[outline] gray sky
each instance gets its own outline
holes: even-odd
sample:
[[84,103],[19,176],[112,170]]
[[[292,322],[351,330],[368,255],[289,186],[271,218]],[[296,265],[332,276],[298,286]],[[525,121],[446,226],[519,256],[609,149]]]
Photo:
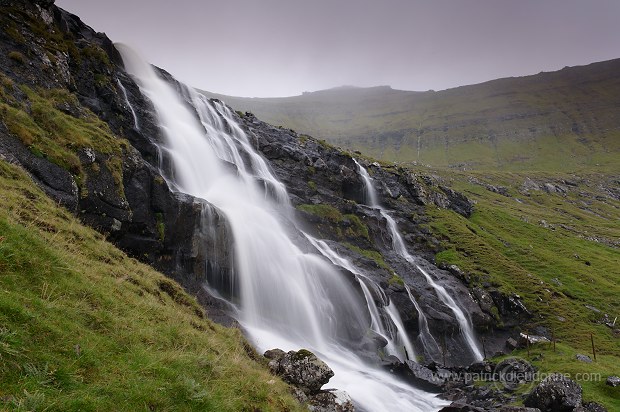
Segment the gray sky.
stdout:
[[113,41],[126,43],[136,49],[149,61],[167,70],[184,82],[209,91],[240,96],[286,96],[343,85],[371,86],[386,85],[405,90],[437,90],[504,77],[531,74],[620,57],[620,0],[211,0],[56,0],[57,5],[77,15],[96,30],[105,32]]

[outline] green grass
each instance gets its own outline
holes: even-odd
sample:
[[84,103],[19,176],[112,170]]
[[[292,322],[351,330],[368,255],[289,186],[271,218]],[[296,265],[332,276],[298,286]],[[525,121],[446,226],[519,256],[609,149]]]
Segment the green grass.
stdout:
[[333,223],[337,223],[342,221],[343,217],[342,213],[336,208],[332,206],[323,204],[315,204],[317,205],[309,204],[302,204],[298,206],[297,205],[297,209],[320,217],[328,220]]
[[349,243],[343,243],[346,247],[362,256],[363,256],[375,262],[377,266],[382,268],[393,274],[393,276],[390,280],[390,283],[394,283],[403,284],[403,280],[395,274],[393,270],[385,261],[382,255],[378,251],[372,250],[363,249],[357,246],[353,245]]
[[[112,174],[119,194],[123,195],[123,184],[122,157],[129,144],[126,140],[113,134],[108,125],[102,121],[91,111],[81,106],[76,97],[65,89],[35,90],[22,85],[19,91],[16,86],[8,77],[1,75],[2,79],[0,90],[0,119],[6,126],[9,132],[20,139],[34,154],[47,159],[72,173],[82,189],[88,177],[96,178],[102,163]],[[98,162],[91,165],[83,165],[80,161],[78,153],[85,149],[93,150],[98,156]],[[69,108],[80,115],[75,117],[60,109]],[[20,91],[26,98],[22,100],[15,97]]]
[[498,361],[506,358],[515,357],[525,359],[538,369],[537,379],[532,383],[525,384],[518,388],[517,393],[526,393],[543,378],[552,373],[563,373],[581,385],[583,389],[583,402],[595,401],[602,404],[610,411],[620,410],[620,392],[615,388],[606,385],[606,377],[618,374],[618,358],[614,356],[597,354],[597,358],[591,363],[585,363],[577,360],[575,355],[579,353],[593,357],[591,352],[576,350],[572,347],[562,343],[556,343],[555,352],[552,344],[538,344],[531,347],[529,358],[527,349],[518,350],[507,356],[503,356],[493,360]]
[[[596,183],[589,187],[585,185],[565,196],[538,191],[526,196],[515,191],[525,177],[521,175],[496,173],[486,179],[497,184],[502,181],[514,193],[514,197],[505,197],[468,182],[465,175],[452,174],[455,186],[477,202],[474,214],[468,219],[447,210],[429,209],[432,220],[431,229],[443,239],[445,250],[436,255],[437,262],[452,263],[471,273],[477,283],[487,282],[522,295],[527,306],[543,316],[543,323],[556,330],[559,336],[577,347],[588,347],[590,332],[597,335],[603,352],[620,356],[620,343],[609,328],[593,323],[600,315],[584,307],[589,304],[614,317],[620,315],[620,288],[617,265],[620,255],[618,249],[583,237],[584,235],[617,240],[620,236],[620,228],[617,223],[620,216],[619,202],[608,199],[597,200],[595,192],[588,195],[582,192],[596,190]],[[583,209],[583,199],[591,203],[588,210]]]
[[[476,202],[474,214],[468,219],[448,210],[430,208],[426,211],[431,216],[430,230],[442,240],[444,250],[435,256],[437,263],[455,264],[471,275],[474,284],[495,286],[504,291],[520,294],[526,306],[536,314],[529,324],[523,325],[524,331],[539,325],[547,327],[562,344],[564,357],[547,353],[540,367],[545,372],[556,371],[574,373],[587,371],[588,366],[573,360],[575,352],[591,354],[590,334],[594,336],[599,361],[594,367],[602,366],[607,374],[618,373],[617,366],[620,362],[620,340],[609,327],[599,323],[604,313],[610,314],[611,320],[620,315],[620,273],[618,269],[620,250],[603,242],[620,240],[620,203],[607,196],[603,187],[613,187],[613,179],[602,175],[526,174],[493,172],[463,173],[441,170],[435,170],[444,180]],[[578,187],[569,186],[566,194],[537,191],[521,192],[521,186],[527,177],[542,182],[558,182],[565,180],[577,182]],[[602,384],[585,382],[586,398],[604,402],[614,411],[618,408],[618,392],[614,394]],[[511,197],[502,196],[472,182],[472,176],[482,183],[505,187]],[[588,309],[586,305],[599,309],[602,314]]]
[[369,232],[368,228],[356,214],[343,214],[336,208],[330,205],[320,204],[302,204],[297,206],[298,210],[317,216],[325,220],[327,224],[319,224],[318,226],[320,231],[334,232],[338,239],[357,239],[368,242],[370,241]]
[[0,161],[0,291],[0,408],[11,410],[60,410],[65,411],[126,410],[300,410],[299,405],[290,397],[288,387],[270,374],[247,343],[237,329],[225,329],[206,319],[200,306],[176,284],[150,268],[128,257],[105,241],[101,235],[83,226],[68,212],[59,208],[33,185],[25,173]]

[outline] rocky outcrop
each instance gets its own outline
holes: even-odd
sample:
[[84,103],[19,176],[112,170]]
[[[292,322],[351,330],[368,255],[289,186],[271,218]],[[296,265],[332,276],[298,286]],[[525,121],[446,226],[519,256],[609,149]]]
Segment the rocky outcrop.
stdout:
[[574,411],[581,406],[582,396],[582,387],[574,381],[560,374],[553,374],[542,381],[528,396],[524,402],[525,406],[537,408],[544,412],[570,412]]
[[534,380],[535,368],[528,362],[519,358],[508,358],[498,363],[494,370],[495,378],[506,390],[516,390],[519,386]]
[[346,392],[334,389],[321,390],[322,386],[326,384],[334,374],[330,367],[318,358],[311,352],[304,349],[297,351],[291,351],[287,353],[279,349],[267,350],[264,355],[269,361],[269,367],[272,373],[281,377],[285,381],[293,385],[296,398],[302,402],[307,403],[310,410],[317,412],[353,412],[354,408],[352,400]]
[[274,349],[266,352],[265,357],[269,359],[269,367],[272,373],[280,376],[286,381],[301,389],[304,393],[311,394],[316,392],[334,376],[333,370],[322,361],[315,356],[312,352],[302,349],[298,351],[290,351],[287,353],[278,349]]

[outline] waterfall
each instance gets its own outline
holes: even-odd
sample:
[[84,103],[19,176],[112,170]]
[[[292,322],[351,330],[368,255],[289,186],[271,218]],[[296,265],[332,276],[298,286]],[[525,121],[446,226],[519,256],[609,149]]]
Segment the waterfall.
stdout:
[[120,80],[120,79],[117,78],[117,83],[119,86],[123,95],[124,99],[132,114],[133,119],[134,123],[134,128],[139,131],[140,129],[137,116],[135,111],[128,98],[128,95],[126,89]]
[[[387,353],[398,357],[403,361],[407,359],[407,354],[410,359],[415,359],[415,352],[413,347],[405,330],[400,316],[391,303],[387,304],[387,298],[381,288],[373,281],[364,275],[348,260],[342,257],[332,250],[326,242],[315,239],[306,234],[312,245],[334,264],[354,274],[363,292],[371,319],[371,329],[387,341]],[[390,324],[386,324],[383,320],[368,285],[372,287],[373,291],[377,294],[386,308],[385,312],[394,326],[396,327],[396,331],[393,331]],[[406,350],[405,354],[402,353],[401,348]]]
[[260,351],[276,347],[286,350],[308,348],[325,361],[336,372],[329,385],[349,392],[356,404],[367,411],[386,411],[403,410],[424,412],[440,409],[446,402],[400,381],[389,374],[365,364],[355,352],[356,345],[368,330],[373,316],[354,279],[348,278],[333,264],[319,254],[303,252],[299,243],[303,238],[296,226],[284,185],[276,179],[265,161],[254,149],[226,106],[212,101],[180,84],[180,91],[159,77],[155,70],[127,48],[119,45],[126,69],[133,77],[143,93],[153,104],[163,137],[160,150],[172,164],[171,186],[180,191],[206,200],[225,218],[232,238],[235,294],[229,301],[235,308],[234,314],[251,341]]
[[409,286],[405,283],[405,288],[409,298],[418,313],[418,326],[419,332],[418,339],[427,354],[428,353],[433,360],[440,359],[442,351],[434,337],[432,335],[429,329],[427,319],[417,301],[412,294]]
[[[471,321],[444,287],[436,282],[416,261],[414,256],[408,253],[395,221],[391,215],[378,203],[376,191],[373,185],[372,179],[365,168],[363,167],[354,159],[360,174],[365,184],[365,189],[370,206],[379,210],[381,216],[386,220],[388,229],[392,238],[392,246],[395,252],[417,269],[425,278],[428,283],[435,291],[438,297],[453,313],[459,325],[461,333],[471,352],[476,360],[482,360],[483,356],[475,337]],[[419,310],[419,324],[427,324],[426,318],[422,311]],[[412,294],[408,293],[411,300],[418,309],[419,307]],[[431,354],[433,348],[427,348]]]

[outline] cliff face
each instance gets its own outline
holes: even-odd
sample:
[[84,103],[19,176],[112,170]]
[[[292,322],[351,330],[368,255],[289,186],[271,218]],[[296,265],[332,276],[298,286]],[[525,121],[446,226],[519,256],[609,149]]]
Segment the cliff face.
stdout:
[[193,228],[197,227],[202,217],[203,202],[172,192],[158,170],[157,149],[154,143],[160,138],[150,105],[141,95],[135,83],[123,70],[121,57],[105,34],[95,32],[78,18],[54,6],[52,1],[43,2],[2,1],[0,17],[0,70],[2,74],[0,124],[0,156],[5,160],[22,166],[48,195],[78,215],[82,221],[108,235],[109,239],[131,254],[181,281],[190,290],[199,290],[200,270],[196,269],[205,253],[195,241]]
[[[161,172],[157,143],[161,138],[151,105],[140,93],[136,83],[124,72],[121,59],[110,40],[82,23],[78,18],[56,7],[50,1],[26,2],[1,0],[0,69],[2,73],[0,93],[0,158],[22,166],[48,195],[78,215],[82,221],[107,234],[110,240],[132,255],[171,276],[199,298],[213,318],[225,323],[231,321],[202,287],[206,279],[230,276],[233,257],[225,218],[204,201],[173,192]],[[376,210],[365,206],[364,184],[351,155],[307,136],[271,126],[246,113],[237,119],[287,188],[292,202],[307,230],[329,241],[333,248],[356,264],[364,274],[378,283],[399,308],[410,335],[418,335],[418,313],[404,287],[406,282],[427,317],[432,334],[445,340],[446,354],[455,364],[472,360],[462,352],[463,341],[454,315],[426,283],[425,278],[394,252],[386,221]],[[489,338],[488,351],[501,350],[509,331],[497,325],[511,326],[519,316],[528,316],[517,300],[492,291],[479,290],[475,299],[465,284],[466,276],[456,268],[441,270],[431,263],[440,243],[426,230],[425,207],[449,208],[467,217],[474,206],[462,195],[446,187],[438,177],[413,174],[407,170],[363,161],[375,180],[382,203],[401,227],[408,249],[421,257],[420,265],[440,281],[470,315],[477,331]]]

